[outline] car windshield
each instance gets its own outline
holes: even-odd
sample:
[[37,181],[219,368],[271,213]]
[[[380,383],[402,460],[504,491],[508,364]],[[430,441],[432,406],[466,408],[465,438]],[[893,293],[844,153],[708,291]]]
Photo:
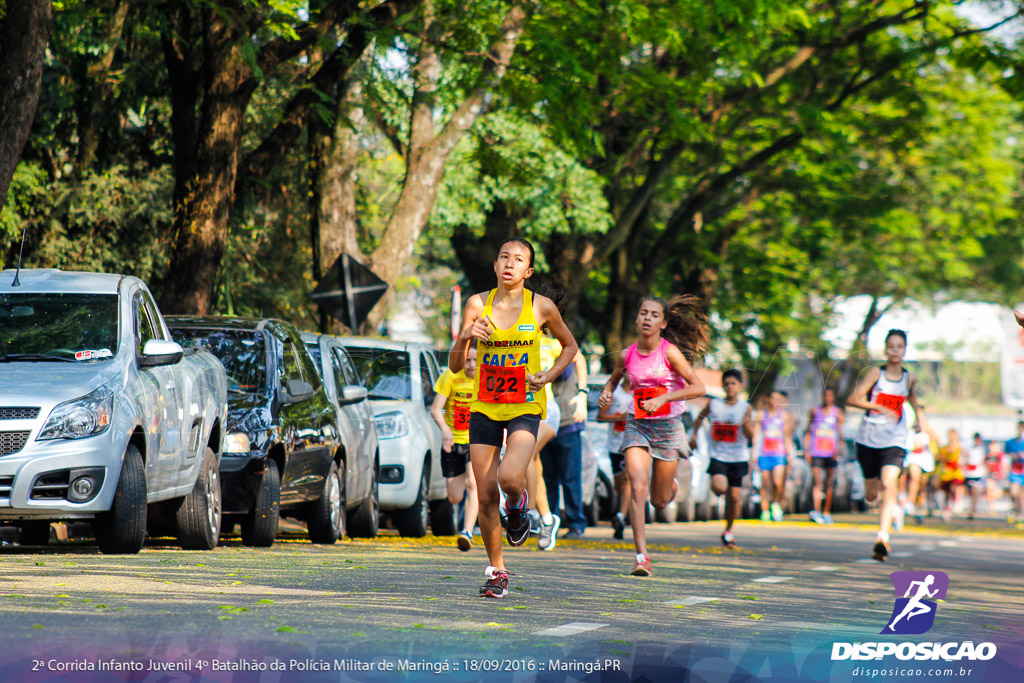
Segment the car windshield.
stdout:
[[229,392],[257,393],[264,385],[266,362],[264,334],[256,331],[191,328],[172,328],[171,335],[184,347],[204,347],[219,359],[227,372]]
[[20,361],[91,362],[112,358],[117,351],[118,339],[118,294],[43,293],[2,293],[0,297],[0,361]]
[[411,363],[408,352],[374,348],[347,347],[346,349],[362,377],[370,399],[388,399],[409,400],[412,396]]

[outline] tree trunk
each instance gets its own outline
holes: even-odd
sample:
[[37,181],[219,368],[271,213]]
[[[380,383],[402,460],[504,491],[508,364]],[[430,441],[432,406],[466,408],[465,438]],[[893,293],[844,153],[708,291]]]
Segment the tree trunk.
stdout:
[[161,309],[169,313],[208,314],[213,308],[216,278],[227,236],[230,214],[234,201],[234,189],[239,163],[246,108],[255,84],[250,67],[242,53],[239,31],[244,28],[212,11],[207,11],[204,18],[203,41],[208,61],[196,157],[196,173],[187,184],[184,200],[175,206],[175,217],[172,226],[172,255],[168,270],[159,290]]
[[2,211],[7,192],[31,129],[39,99],[46,47],[48,43],[52,18],[51,0],[14,0],[6,3],[6,13],[0,21],[0,111],[0,211]]
[[[474,87],[453,113],[440,132],[435,134],[434,99],[441,73],[439,57],[427,37],[433,30],[432,6],[425,4],[425,26],[418,55],[412,73],[415,91],[410,116],[409,148],[406,157],[406,170],[401,193],[370,262],[375,273],[391,286],[397,282],[431,213],[448,158],[458,143],[473,126],[485,109],[491,93],[504,76],[526,22],[525,2],[516,2],[508,11],[497,34],[493,39]],[[371,313],[369,322],[374,327],[385,317],[386,306],[377,305]]]

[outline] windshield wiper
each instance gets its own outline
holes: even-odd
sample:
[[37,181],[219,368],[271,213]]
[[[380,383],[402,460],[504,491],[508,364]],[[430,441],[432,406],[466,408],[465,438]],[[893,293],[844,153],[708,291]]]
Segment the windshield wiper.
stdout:
[[60,356],[41,354],[7,354],[0,356],[0,362],[30,361],[28,362],[41,361],[75,362],[74,359]]

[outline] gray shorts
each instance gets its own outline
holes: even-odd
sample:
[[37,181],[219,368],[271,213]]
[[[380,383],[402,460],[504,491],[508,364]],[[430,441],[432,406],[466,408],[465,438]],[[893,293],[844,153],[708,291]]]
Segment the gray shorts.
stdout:
[[677,461],[683,453],[683,442],[686,434],[680,419],[674,417],[667,419],[643,419],[639,420],[631,417],[627,419],[622,445],[620,450],[624,455],[629,448],[637,447],[646,449],[653,458],[665,461]]
[[549,391],[549,399],[546,408],[546,418],[542,421],[549,425],[556,434],[559,430],[561,418],[560,406]]

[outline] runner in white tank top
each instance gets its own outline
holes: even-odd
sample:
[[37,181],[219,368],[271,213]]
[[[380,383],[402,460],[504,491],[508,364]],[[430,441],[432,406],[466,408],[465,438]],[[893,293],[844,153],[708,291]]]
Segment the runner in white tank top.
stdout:
[[749,471],[749,445],[754,435],[754,430],[751,405],[738,398],[743,388],[742,372],[734,368],[725,371],[721,377],[726,399],[711,398],[708,404],[698,416],[693,427],[690,442],[691,451],[696,447],[696,436],[705,418],[710,422],[709,444],[710,458],[707,471],[711,476],[712,491],[717,495],[727,494],[726,523],[721,539],[724,546],[731,548],[736,547],[732,528],[739,511],[743,480]]
[[902,405],[909,401],[919,419],[924,425],[924,415],[914,396],[915,376],[903,368],[903,359],[906,352],[906,334],[900,330],[889,330],[885,340],[886,365],[881,368],[869,368],[847,401],[847,405],[867,411],[856,436],[857,456],[864,474],[866,499],[872,503],[882,487],[882,499],[879,509],[879,533],[873,548],[873,558],[883,562],[889,553],[889,529],[898,514],[902,520],[902,510],[898,504],[899,481],[906,453],[906,446],[909,435],[906,412]]

